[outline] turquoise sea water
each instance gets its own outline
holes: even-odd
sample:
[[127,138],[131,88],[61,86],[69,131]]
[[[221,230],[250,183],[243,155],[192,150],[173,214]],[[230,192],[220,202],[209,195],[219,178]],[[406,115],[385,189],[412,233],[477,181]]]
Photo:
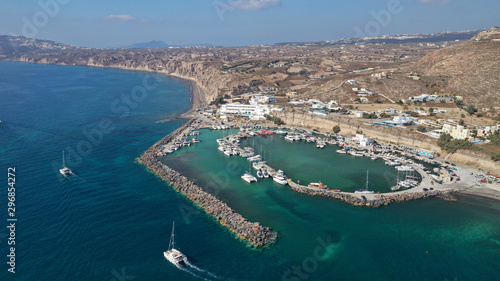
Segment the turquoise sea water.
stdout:
[[[211,280],[499,280],[500,264],[500,206],[498,202],[462,196],[457,203],[433,199],[411,202],[378,209],[357,208],[338,201],[298,194],[269,180],[249,186],[240,179],[241,173],[248,169],[247,162],[239,157],[227,157],[215,149],[220,132],[202,131],[201,143],[181,150],[164,160],[208,189],[247,218],[277,230],[281,234],[278,243],[270,249],[259,251],[249,249],[139,164],[133,161],[155,142],[182,124],[183,120],[155,124],[189,109],[189,86],[181,81],[156,74],[73,66],[36,65],[12,62],[0,62],[0,160],[6,188],[8,166],[16,169],[16,274],[7,273],[7,192],[5,187],[0,206],[4,211],[4,225],[0,234],[0,253],[4,260],[0,280],[201,280],[192,274]],[[374,189],[381,191],[394,179],[394,169],[368,159],[335,154],[333,146],[320,151],[311,144],[287,144],[279,137],[256,138],[254,147],[259,151],[261,144],[271,165],[282,169],[291,177],[305,183],[321,180],[332,188],[353,190],[364,184],[368,168]],[[164,259],[162,252],[167,248],[172,220],[176,220],[177,240],[182,251],[189,256],[194,265],[217,276],[198,270],[181,271]],[[58,172],[63,148],[67,154],[67,164],[79,177],[72,180],[63,179]]]

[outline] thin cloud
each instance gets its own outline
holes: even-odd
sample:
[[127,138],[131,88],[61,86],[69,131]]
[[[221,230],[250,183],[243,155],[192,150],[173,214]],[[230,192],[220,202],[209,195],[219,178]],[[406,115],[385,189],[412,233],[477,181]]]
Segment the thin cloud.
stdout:
[[236,0],[238,1],[224,2],[220,2],[218,3],[220,8],[232,10],[259,10],[266,9],[278,6],[281,4],[281,0]]
[[109,15],[103,18],[103,20],[108,21],[112,21],[131,22],[145,23],[149,22],[148,20],[144,19],[138,19],[131,15],[125,14],[121,14],[123,15]]

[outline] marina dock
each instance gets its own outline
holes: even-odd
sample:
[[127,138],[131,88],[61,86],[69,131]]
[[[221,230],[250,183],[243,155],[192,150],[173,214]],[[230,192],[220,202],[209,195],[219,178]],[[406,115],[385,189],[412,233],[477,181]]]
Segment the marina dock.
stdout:
[[[320,196],[339,200],[356,206],[371,207],[378,207],[387,206],[391,204],[396,203],[433,197],[439,197],[448,200],[454,200],[453,194],[458,190],[442,185],[434,184],[434,180],[418,164],[406,163],[407,166],[420,175],[422,181],[406,189],[387,193],[365,193],[343,192],[338,190],[305,186],[296,183],[288,178],[288,184],[293,191],[313,196]],[[227,136],[220,140],[225,149],[233,151],[230,155],[237,155],[242,151],[236,139],[244,137],[247,138],[259,135],[251,131],[246,131]],[[266,163],[259,163],[260,169],[265,170],[273,177],[277,174],[277,170]],[[359,156],[366,156],[371,157],[371,154],[367,155],[359,154]],[[405,162],[395,162],[399,165]],[[354,147],[353,151],[357,150]]]
[[187,133],[189,126],[194,123],[194,118],[183,126],[165,137],[142,154],[138,161],[146,166],[158,176],[167,182],[178,192],[184,195],[188,198],[197,206],[202,209],[219,223],[224,226],[239,238],[252,247],[265,247],[273,243],[277,240],[278,234],[267,227],[262,226],[259,222],[252,222],[245,218],[223,202],[200,187],[178,172],[172,169],[163,163],[157,158],[162,146],[171,144],[179,136]]

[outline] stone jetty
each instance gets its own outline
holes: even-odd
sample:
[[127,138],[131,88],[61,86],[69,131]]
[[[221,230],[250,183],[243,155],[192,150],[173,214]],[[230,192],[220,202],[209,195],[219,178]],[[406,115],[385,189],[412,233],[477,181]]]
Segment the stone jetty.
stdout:
[[312,188],[300,185],[289,180],[289,185],[293,191],[313,196],[318,196],[336,199],[350,204],[355,206],[370,207],[376,208],[390,205],[390,204],[421,199],[432,197],[438,197],[449,200],[453,200],[453,194],[457,192],[454,190],[435,190],[411,192],[392,194],[380,194],[370,195],[374,198],[369,199],[365,195],[359,194],[355,194],[344,192],[338,192],[328,189],[322,189]]
[[141,155],[138,161],[146,166],[161,178],[167,182],[178,192],[184,195],[200,208],[216,220],[249,245],[253,247],[265,247],[273,243],[277,240],[278,234],[267,227],[262,226],[260,223],[249,221],[226,204],[200,187],[178,172],[172,169],[160,161],[156,156],[161,146],[169,143],[185,131],[188,126],[195,120],[191,120],[183,126],[162,139]]

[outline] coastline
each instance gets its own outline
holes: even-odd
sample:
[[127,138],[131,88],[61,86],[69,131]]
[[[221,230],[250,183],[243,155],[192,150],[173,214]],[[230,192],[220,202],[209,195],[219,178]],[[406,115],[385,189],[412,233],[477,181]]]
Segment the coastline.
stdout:
[[207,192],[201,187],[197,185],[189,179],[160,161],[157,157],[158,152],[162,146],[172,142],[177,137],[186,133],[187,130],[195,119],[191,119],[186,124],[170,133],[152,146],[137,159],[139,163],[143,164],[157,176],[168,183],[174,190],[183,195],[188,199],[196,206],[201,209],[208,215],[214,219],[221,225],[225,227],[232,233],[241,240],[245,242],[250,246],[256,248],[266,247],[276,242],[279,233],[271,230],[271,228],[262,226],[259,222],[252,222],[245,218],[219,199]]
[[175,74],[165,74],[165,75],[173,77],[184,80],[189,84],[191,97],[190,102],[191,100],[191,106],[189,110],[181,114],[178,118],[184,118],[189,119],[194,118],[193,113],[195,113],[198,108],[200,108],[206,104],[205,94],[203,89],[201,88],[199,84],[195,79],[182,76]]
[[118,69],[130,71],[135,71],[149,73],[155,73],[162,74],[169,77],[179,79],[189,85],[190,91],[190,109],[175,118],[184,118],[189,119],[193,118],[192,114],[196,111],[195,110],[207,104],[205,92],[198,82],[195,78],[185,76],[174,73],[167,73],[163,71],[148,70],[148,69],[131,68],[122,66],[113,66],[95,65],[87,64],[71,65],[60,63],[56,63],[34,62],[19,60],[0,60],[1,61],[9,61],[25,63],[36,64],[50,65],[67,66],[79,66],[90,67],[105,68]]
[[[191,96],[190,101],[191,105],[190,109],[174,118],[182,118],[192,120],[197,117],[195,115],[197,109],[207,104],[206,101],[206,96],[204,91],[196,79],[184,76],[174,73],[168,73],[161,71],[150,70],[148,69],[131,68],[120,66],[110,66],[96,65],[82,64],[76,66],[82,66],[104,68],[113,68],[132,71],[160,73],[164,75],[183,80],[190,88],[190,94]],[[473,196],[487,199],[500,201],[500,190],[496,191],[495,189],[487,188],[470,188],[466,189],[460,188],[455,190],[456,194],[461,194],[467,196]],[[14,61],[26,63],[37,64],[68,66],[68,64],[49,63],[39,62],[33,62],[18,60],[4,60],[7,61]],[[476,167],[459,162],[466,167],[476,169]],[[350,124],[348,129],[347,127],[342,129],[348,131],[352,129]],[[295,126],[299,124],[294,124],[293,127],[310,127],[308,126]],[[398,136],[398,141],[402,141],[402,136]],[[313,116],[310,118],[318,118],[317,116]],[[291,118],[296,122],[295,118]],[[293,117],[298,117],[293,114]]]
[[457,194],[464,196],[474,197],[479,198],[500,201],[500,191],[491,188],[485,187],[471,187],[471,188],[457,191]]

